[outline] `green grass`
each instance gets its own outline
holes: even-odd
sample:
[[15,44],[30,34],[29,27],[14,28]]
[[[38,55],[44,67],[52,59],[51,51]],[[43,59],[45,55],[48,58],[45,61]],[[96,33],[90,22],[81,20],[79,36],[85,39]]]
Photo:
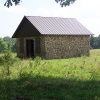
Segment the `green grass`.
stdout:
[[6,70],[5,69],[3,65],[0,66],[0,100],[15,100],[15,99],[18,95],[19,97],[21,96],[24,98],[28,98],[28,100],[100,100],[100,49],[96,50],[91,50],[90,57],[81,57],[65,59],[47,60],[42,60],[38,57],[34,60],[31,59],[27,60],[21,60],[15,57],[16,61],[11,67],[10,65],[10,74],[8,77],[5,73]]

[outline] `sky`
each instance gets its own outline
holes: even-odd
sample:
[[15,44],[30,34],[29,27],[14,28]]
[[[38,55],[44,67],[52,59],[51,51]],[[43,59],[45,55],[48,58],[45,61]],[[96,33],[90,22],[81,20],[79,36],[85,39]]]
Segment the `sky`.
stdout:
[[7,0],[1,0],[0,3],[0,37],[9,36],[11,37],[15,31],[21,21],[24,16],[37,16],[58,17],[71,18],[75,18],[80,22],[89,30],[95,35],[93,36],[98,36],[100,33],[100,0],[76,0],[75,3],[71,4],[71,5],[66,7],[62,7],[53,0],[22,0],[22,2],[17,6],[13,6],[9,8],[5,7],[4,6],[4,2]]

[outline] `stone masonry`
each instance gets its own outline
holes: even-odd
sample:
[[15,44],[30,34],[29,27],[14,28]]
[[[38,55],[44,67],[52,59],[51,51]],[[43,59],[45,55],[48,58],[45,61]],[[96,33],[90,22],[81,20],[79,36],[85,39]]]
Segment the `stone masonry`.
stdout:
[[66,36],[62,35],[63,36],[59,35],[54,35],[56,36],[52,35],[45,35],[41,37],[41,54],[43,58],[50,59],[54,59],[58,58],[60,59],[62,58],[75,57],[86,55],[87,57],[89,54],[89,48],[90,50],[89,44],[89,40],[90,36],[86,35],[82,36],[84,35],[77,35],[79,36],[75,35],[77,36],[69,35],[64,35]]

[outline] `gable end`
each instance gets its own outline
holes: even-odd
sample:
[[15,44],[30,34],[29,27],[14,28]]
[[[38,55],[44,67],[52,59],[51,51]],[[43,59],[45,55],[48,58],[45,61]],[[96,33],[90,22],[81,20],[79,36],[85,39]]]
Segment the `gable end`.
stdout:
[[40,33],[32,23],[25,17],[24,17],[16,30],[13,36],[11,37],[14,38],[18,38],[29,37],[36,36],[40,35]]

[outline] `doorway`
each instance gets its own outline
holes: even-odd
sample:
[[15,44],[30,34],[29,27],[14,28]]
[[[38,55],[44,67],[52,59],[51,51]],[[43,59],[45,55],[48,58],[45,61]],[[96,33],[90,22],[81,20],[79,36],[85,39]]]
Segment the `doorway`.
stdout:
[[26,42],[26,57],[30,58],[34,58],[35,54],[34,53],[34,40],[32,39],[27,39]]

